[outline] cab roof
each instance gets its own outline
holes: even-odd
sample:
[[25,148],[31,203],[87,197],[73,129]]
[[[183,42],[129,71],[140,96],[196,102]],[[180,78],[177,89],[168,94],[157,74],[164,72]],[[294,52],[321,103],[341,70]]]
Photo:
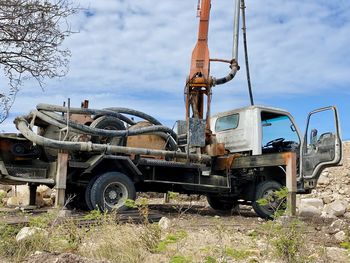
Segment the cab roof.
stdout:
[[285,115],[289,115],[291,114],[287,111],[283,109],[267,106],[259,105],[256,105],[252,106],[248,106],[231,110],[229,111],[222,112],[212,115],[211,119],[212,118],[213,118],[225,116],[231,114],[247,111],[249,110],[253,110],[257,109],[261,111],[267,111],[271,112],[285,114]]

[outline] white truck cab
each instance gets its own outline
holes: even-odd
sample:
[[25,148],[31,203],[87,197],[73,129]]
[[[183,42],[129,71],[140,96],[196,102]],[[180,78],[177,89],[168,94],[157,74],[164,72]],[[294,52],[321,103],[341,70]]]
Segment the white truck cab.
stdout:
[[318,178],[324,168],[338,164],[341,160],[342,154],[342,148],[338,113],[336,107],[332,106],[319,109],[313,111],[309,114],[306,127],[306,131],[303,136],[291,114],[284,110],[271,107],[259,106],[250,106],[216,114],[211,119],[211,125],[213,132],[216,136],[218,143],[224,143],[226,149],[232,153],[240,153],[248,155],[259,155],[280,152],[294,151],[302,158],[298,158],[298,181],[304,181],[303,188],[315,188]]

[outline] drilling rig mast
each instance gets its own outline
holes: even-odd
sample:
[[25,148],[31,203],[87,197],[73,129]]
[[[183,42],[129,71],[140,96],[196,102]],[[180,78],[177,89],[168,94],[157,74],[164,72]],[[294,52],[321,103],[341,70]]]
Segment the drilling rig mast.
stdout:
[[[198,15],[200,18],[198,36],[197,42],[193,51],[191,61],[190,74],[187,79],[185,93],[186,98],[185,102],[186,112],[186,121],[189,128],[189,119],[205,120],[206,125],[205,130],[205,146],[214,143],[209,121],[210,117],[210,111],[212,91],[212,86],[223,84],[233,79],[239,68],[237,61],[238,40],[240,7],[241,0],[236,0],[235,8],[234,31],[233,55],[231,60],[217,59],[210,59],[208,44],[209,23],[210,19],[211,0],[199,0],[198,5]],[[225,77],[217,79],[211,76],[210,75],[210,61],[230,63],[231,72]],[[203,111],[206,106],[206,112]]]

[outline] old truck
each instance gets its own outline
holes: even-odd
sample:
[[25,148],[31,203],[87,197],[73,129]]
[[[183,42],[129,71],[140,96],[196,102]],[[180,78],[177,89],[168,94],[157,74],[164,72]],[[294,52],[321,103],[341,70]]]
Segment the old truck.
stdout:
[[[35,204],[35,189],[41,183],[57,189],[57,199],[62,206],[63,196],[74,195],[73,204],[81,208],[106,210],[119,209],[126,209],[125,200],[136,198],[136,192],[164,192],[172,191],[188,194],[206,195],[211,208],[219,210],[230,210],[237,204],[251,204],[258,215],[266,218],[271,217],[275,210],[280,205],[274,193],[291,180],[297,186],[289,190],[305,193],[316,187],[320,174],[325,167],[336,165],[341,161],[342,149],[338,114],[336,107],[328,107],[316,110],[309,114],[305,134],[302,135],[291,114],[284,110],[254,105],[244,108],[221,113],[211,116],[211,98],[214,86],[223,84],[233,79],[239,69],[237,60],[238,54],[238,38],[240,10],[244,11],[244,1],[236,0],[235,6],[233,58],[229,60],[209,58],[208,39],[209,19],[211,0],[201,0],[198,12],[200,19],[198,41],[193,51],[190,71],[185,88],[186,120],[178,122],[177,132],[163,125],[153,117],[140,111],[124,108],[89,109],[87,101],[83,103],[81,108],[72,108],[69,102],[64,106],[40,104],[26,116],[16,117],[15,124],[21,134],[0,134],[0,182],[11,184],[30,184],[30,203]],[[227,76],[220,78],[210,76],[210,62],[224,62],[230,64],[230,71]],[[286,161],[287,156],[293,156],[296,178],[292,178],[288,175],[289,167]],[[266,206],[256,200],[268,197],[269,202]]]
[[[153,135],[136,135],[139,144],[151,141],[154,145],[153,150],[144,148],[126,147],[136,143],[128,138],[126,142],[112,142],[110,137],[97,136],[93,138],[85,134],[71,132],[70,141],[59,140],[59,128],[40,119],[36,119],[36,124],[42,131],[37,134],[31,131],[27,121],[32,120],[30,117],[17,119],[17,125],[22,134],[0,134],[0,161],[1,183],[19,184],[28,183],[32,186],[43,184],[53,187],[56,185],[57,160],[57,148],[70,151],[66,183],[67,193],[76,195],[74,204],[82,208],[109,210],[115,208],[124,209],[124,199],[135,199],[137,191],[161,192],[174,191],[182,193],[206,195],[212,208],[219,210],[231,210],[235,204],[251,204],[259,216],[266,217],[272,216],[274,205],[261,206],[255,201],[267,196],[285,185],[285,167],[275,164],[279,154],[285,152],[296,152],[298,156],[297,169],[297,185],[298,193],[306,193],[316,187],[318,177],[324,168],[338,164],[341,159],[341,141],[338,114],[336,107],[328,107],[311,112],[308,118],[306,133],[302,135],[291,114],[284,110],[259,106],[251,106],[214,115],[211,119],[212,126],[218,142],[225,144],[225,153],[220,156],[198,156],[177,150],[168,151],[160,150],[161,147],[168,147],[166,139],[157,132]],[[92,122],[88,121],[84,127],[96,126],[105,129],[116,129],[120,123],[108,115],[96,117],[92,116]],[[235,160],[247,159],[251,164],[235,168]],[[269,164],[259,167],[257,157]],[[79,150],[70,150],[73,145],[79,145]],[[107,146],[102,149],[94,148],[94,145]],[[52,106],[57,110],[64,110],[64,107]],[[135,130],[132,125],[124,131]],[[37,107],[48,109],[49,105]],[[105,144],[99,144],[105,140],[110,141]],[[78,108],[70,111],[79,112]],[[81,109],[85,114],[87,109]],[[327,123],[326,130],[323,123]],[[90,148],[86,148],[91,141]],[[125,151],[131,149],[129,153]]]

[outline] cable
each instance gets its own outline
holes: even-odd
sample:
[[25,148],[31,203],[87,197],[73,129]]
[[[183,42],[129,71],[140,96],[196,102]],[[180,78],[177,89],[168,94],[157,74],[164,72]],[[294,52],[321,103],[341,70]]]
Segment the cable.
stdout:
[[250,74],[249,65],[248,55],[247,38],[247,32],[246,23],[245,10],[246,6],[245,5],[245,1],[243,0],[241,0],[242,19],[242,24],[243,38],[244,46],[245,60],[246,72],[248,88],[249,92],[250,102],[252,106],[254,105],[254,101],[252,89]]

